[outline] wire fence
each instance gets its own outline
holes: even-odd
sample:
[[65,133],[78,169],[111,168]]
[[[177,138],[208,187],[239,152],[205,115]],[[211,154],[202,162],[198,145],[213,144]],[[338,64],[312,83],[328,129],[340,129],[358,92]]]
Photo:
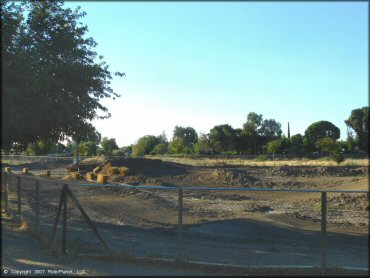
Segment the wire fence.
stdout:
[[206,264],[217,264],[225,266],[274,267],[319,267],[322,275],[331,267],[347,267],[369,270],[368,262],[369,192],[357,190],[348,191],[328,190],[293,190],[262,188],[222,188],[155,186],[134,186],[122,184],[108,184],[104,185],[88,182],[82,184],[64,180],[59,180],[28,175],[2,172],[2,210],[14,214],[28,223],[30,228],[44,245],[63,253],[78,256],[107,254],[112,257],[158,259],[174,261],[180,266],[190,262]]

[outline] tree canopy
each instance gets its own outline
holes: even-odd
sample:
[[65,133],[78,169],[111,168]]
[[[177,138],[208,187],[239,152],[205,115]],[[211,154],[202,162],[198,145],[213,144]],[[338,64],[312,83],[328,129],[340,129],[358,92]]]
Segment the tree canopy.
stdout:
[[340,138],[340,132],[339,128],[335,126],[335,125],[328,121],[319,121],[312,124],[306,129],[305,133],[306,141],[305,139],[306,145],[306,147],[311,151],[316,149],[316,142],[321,139],[325,138],[329,138],[335,141]]
[[354,130],[356,134],[356,139],[358,146],[359,144],[360,149],[364,150],[368,152],[369,148],[369,107],[364,107],[356,109],[355,109],[351,111],[351,113],[350,117],[346,120],[345,121],[346,125]]
[[[15,3],[7,1],[2,1],[1,9],[2,17],[2,98],[4,105],[2,111],[2,149],[8,150],[18,145],[25,146],[40,139],[46,139],[61,140],[67,137],[86,137],[87,130],[91,129],[88,123],[94,119],[110,117],[108,109],[99,102],[101,98],[114,98],[120,96],[109,86],[113,75],[102,56],[98,56],[94,49],[97,44],[91,37],[87,37],[88,28],[79,21],[86,14],[78,8],[74,10],[63,7],[63,1],[44,1],[38,1]],[[114,75],[124,76],[118,72]]]

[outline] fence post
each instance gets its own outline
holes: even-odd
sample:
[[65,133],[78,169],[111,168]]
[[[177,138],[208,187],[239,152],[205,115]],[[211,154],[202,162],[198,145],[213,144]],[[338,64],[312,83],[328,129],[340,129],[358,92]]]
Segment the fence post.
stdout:
[[35,184],[36,190],[36,226],[35,230],[36,228],[36,233],[38,233],[39,227],[39,180],[36,180]]
[[20,217],[21,217],[21,177],[17,176],[16,179],[17,177],[17,192],[18,205],[17,216]]
[[5,210],[4,212],[7,214],[9,214],[8,196],[8,176],[6,172],[4,172],[4,187],[5,189],[3,193],[4,193]]
[[[63,223],[62,240],[62,254],[66,255],[66,250],[67,232],[67,194],[64,194],[63,205]],[[66,186],[65,184],[64,186]]]
[[322,242],[321,246],[322,250],[322,262],[321,275],[324,276],[326,271],[327,243],[326,227],[327,209],[327,192],[322,191],[321,194],[321,222]]
[[184,249],[183,242],[183,191],[184,190],[180,189],[178,191],[178,256],[177,260],[178,262],[178,266],[182,267],[181,266],[181,263],[183,259],[183,253],[184,255],[183,247]]

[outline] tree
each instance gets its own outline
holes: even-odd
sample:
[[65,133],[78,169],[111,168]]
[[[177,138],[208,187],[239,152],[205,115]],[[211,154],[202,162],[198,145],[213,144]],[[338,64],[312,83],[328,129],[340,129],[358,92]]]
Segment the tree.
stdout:
[[289,141],[289,145],[288,152],[291,154],[297,155],[298,154],[302,154],[304,150],[303,137],[301,134],[297,134],[292,136],[288,139]]
[[[111,117],[106,107],[99,103],[100,99],[120,97],[109,87],[112,74],[101,56],[97,60],[97,54],[94,50],[97,44],[92,38],[87,37],[87,26],[80,24],[80,19],[86,15],[79,8],[73,11],[68,8],[63,8],[63,1],[32,1],[15,4],[4,0],[1,5],[2,19],[2,97],[3,104],[2,115],[2,149],[9,150],[19,145],[24,146],[44,138],[56,141],[75,136],[80,132],[80,128],[95,119]],[[115,72],[116,76],[123,76],[123,73]]]
[[357,144],[358,144],[360,149],[368,152],[369,150],[369,116],[369,107],[363,107],[361,108],[352,110],[351,113],[350,117],[346,120],[345,121],[346,125],[355,131]]
[[105,155],[109,156],[112,155],[113,150],[119,149],[117,144],[114,138],[107,139],[109,138],[105,137],[101,140],[101,147],[103,148]]
[[281,138],[282,132],[281,128],[281,124],[277,122],[273,119],[267,119],[263,121],[259,130],[258,131],[259,135],[262,137],[265,142],[270,142],[268,141],[275,140]]
[[263,120],[263,114],[258,114],[254,112],[250,112],[247,116],[247,122],[243,124],[243,133],[244,137],[242,142],[244,142],[241,147],[244,149],[248,149],[250,153],[255,154],[262,151],[264,146],[270,141],[280,138],[282,133],[281,128],[281,124],[277,122],[273,119],[269,119]]
[[186,154],[188,149],[187,150],[187,146],[184,141],[184,140],[180,138],[181,139],[175,139],[170,142],[168,149],[171,154]]
[[198,141],[198,137],[197,133],[194,128],[190,127],[186,127],[186,128],[179,126],[175,126],[173,133],[173,140],[183,140],[184,144],[189,147],[193,144],[191,143],[195,143]]
[[320,121],[312,124],[307,128],[305,132],[306,142],[305,142],[307,147],[309,151],[313,151],[317,149],[316,146],[316,142],[321,139],[325,138],[329,138],[335,141],[340,138],[340,132],[339,128],[335,126],[335,125],[328,121]]
[[29,144],[26,149],[25,151],[26,155],[46,155],[49,153],[57,151],[57,147],[58,147],[57,143],[53,141],[50,139],[41,139],[37,141],[37,142]]
[[270,141],[267,145],[267,152],[272,154],[273,155],[273,159],[275,162],[275,154],[281,152],[282,146],[282,140],[278,139],[276,140]]
[[321,152],[332,154],[338,152],[339,148],[339,146],[337,142],[331,138],[327,137],[326,137],[316,141],[316,147],[317,149],[323,151]]
[[97,146],[96,142],[90,141],[86,141],[79,144],[79,154],[83,156],[93,156],[97,155],[98,145]]
[[166,153],[168,149],[168,143],[160,143],[156,145],[150,153],[150,154],[157,155],[162,155]]
[[212,153],[212,149],[210,141],[207,135],[202,133],[201,133],[198,139],[198,141],[195,145],[194,148],[197,155],[200,154],[210,154]]
[[147,135],[138,139],[137,143],[136,144],[133,148],[133,156],[137,157],[138,156],[142,156],[150,153],[159,142],[157,137],[152,135]]
[[222,124],[224,125],[217,125],[213,127],[210,131],[209,136],[208,134],[210,145],[211,145],[213,150],[220,153],[235,150],[236,136],[236,132],[231,126],[227,124]]

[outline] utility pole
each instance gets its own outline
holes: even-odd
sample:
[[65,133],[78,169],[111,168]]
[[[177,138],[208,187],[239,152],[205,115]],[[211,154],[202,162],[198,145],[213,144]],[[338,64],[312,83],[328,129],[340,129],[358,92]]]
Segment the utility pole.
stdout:
[[290,130],[289,121],[288,124],[288,133],[287,136],[289,140],[290,137]]

